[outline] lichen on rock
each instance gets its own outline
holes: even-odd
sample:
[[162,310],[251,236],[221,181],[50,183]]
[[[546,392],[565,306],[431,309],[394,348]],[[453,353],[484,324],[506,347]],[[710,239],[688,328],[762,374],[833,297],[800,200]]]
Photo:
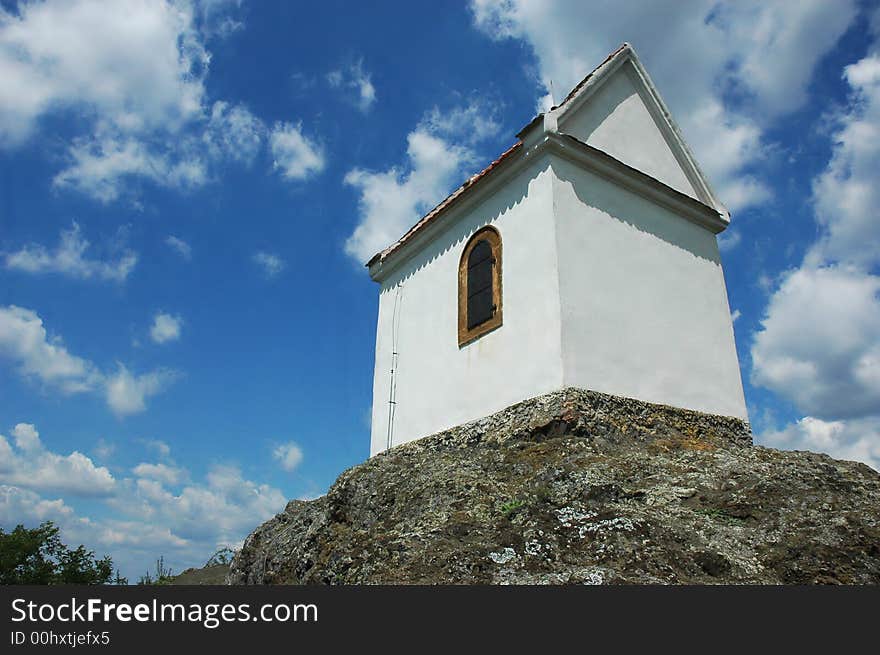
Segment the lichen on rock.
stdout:
[[880,583],[880,474],[865,465],[813,453],[779,451],[752,445],[749,426],[742,421],[575,389],[567,389],[523,402],[485,418],[392,449],[344,472],[323,498],[290,502],[284,511],[252,532],[235,558],[226,581],[232,584],[600,584],[633,583]]

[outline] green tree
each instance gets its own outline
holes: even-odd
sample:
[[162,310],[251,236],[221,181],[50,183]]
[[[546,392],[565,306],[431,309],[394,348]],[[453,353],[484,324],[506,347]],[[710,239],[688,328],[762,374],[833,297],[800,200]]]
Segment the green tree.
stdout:
[[171,584],[173,580],[173,573],[171,568],[164,565],[164,556],[160,556],[156,562],[156,572],[154,577],[148,572],[141,576],[138,581],[138,585],[164,585]]
[[[20,524],[9,533],[0,528],[0,584],[31,584],[40,585],[63,584],[107,584],[114,580],[112,559],[108,556],[99,559],[82,545],[74,549],[68,548],[60,539],[58,527],[52,521],[46,521],[36,528],[29,529]],[[116,572],[116,580],[123,580]]]
[[228,565],[232,562],[235,554],[234,550],[228,547],[224,547],[217,550],[206,563],[205,566]]

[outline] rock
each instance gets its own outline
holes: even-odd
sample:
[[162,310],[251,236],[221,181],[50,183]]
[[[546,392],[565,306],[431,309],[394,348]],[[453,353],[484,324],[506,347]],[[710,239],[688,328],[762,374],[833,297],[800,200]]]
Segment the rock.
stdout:
[[169,583],[173,585],[222,585],[230,569],[229,564],[220,564],[209,564],[200,568],[190,568],[173,577]]
[[865,465],[807,452],[788,452],[753,446],[748,425],[741,421],[574,389],[568,389],[517,404],[486,418],[390,450],[344,472],[324,497],[311,501],[291,501],[283,512],[251,533],[233,562],[226,582],[232,584],[472,584],[759,583],[763,584],[880,583],[880,474]]

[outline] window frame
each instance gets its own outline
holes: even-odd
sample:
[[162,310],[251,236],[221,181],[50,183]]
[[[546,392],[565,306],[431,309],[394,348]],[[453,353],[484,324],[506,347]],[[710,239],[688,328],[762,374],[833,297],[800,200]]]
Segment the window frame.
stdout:
[[[503,323],[502,253],[502,243],[500,234],[494,226],[487,226],[478,230],[470,237],[465,246],[460,259],[458,277],[458,343],[460,348],[469,344],[486,334],[500,327]],[[469,329],[467,325],[468,297],[468,261],[471,251],[482,240],[488,241],[494,261],[492,269],[492,298],[496,309],[491,318]]]

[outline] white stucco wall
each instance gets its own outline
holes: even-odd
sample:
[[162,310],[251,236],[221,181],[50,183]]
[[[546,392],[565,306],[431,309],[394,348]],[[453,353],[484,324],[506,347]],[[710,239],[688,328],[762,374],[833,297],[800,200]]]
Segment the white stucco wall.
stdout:
[[748,419],[716,235],[635,194],[610,183],[555,155],[552,159],[561,312],[564,384],[643,400]]
[[[562,387],[562,367],[559,281],[552,204],[553,185],[546,156],[533,162],[497,191],[461,216],[447,215],[444,220],[450,227],[417,252],[415,256],[383,280],[380,291],[372,413],[371,455],[385,449],[388,431],[388,408],[392,345],[392,321],[398,282],[403,284],[398,303],[396,395],[393,441],[394,446],[486,415],[524,399]],[[465,243],[476,230],[488,224],[496,226],[502,236],[503,326],[460,349],[458,345],[457,324],[458,265]]]
[[569,134],[590,145],[694,198],[698,196],[650,113],[632,78],[635,73],[628,61],[610,76],[582,107],[565,113],[559,124],[559,131]]
[[[664,207],[690,211],[677,194],[654,183],[649,191],[594,165],[597,155],[572,143],[567,150],[554,130],[573,136],[695,199],[698,195],[646,105],[644,95],[652,93],[639,79],[631,61],[610,74],[583,104],[561,109],[558,125],[553,114],[531,127],[518,159],[504,165],[519,172],[485,195],[486,180],[442,216],[443,231],[425,230],[388,260],[390,269],[372,269],[381,281],[372,408],[371,455],[387,448],[393,333],[398,354],[392,446],[482,417],[530,397],[571,386],[748,420],[723,274],[715,233],[724,223],[703,222],[704,228]],[[492,224],[501,232],[503,252],[503,326],[459,349],[458,345],[458,265],[467,240],[479,228]],[[694,170],[688,169],[711,203],[713,195]],[[588,171],[601,170],[608,180]],[[466,198],[484,195],[477,203]]]

